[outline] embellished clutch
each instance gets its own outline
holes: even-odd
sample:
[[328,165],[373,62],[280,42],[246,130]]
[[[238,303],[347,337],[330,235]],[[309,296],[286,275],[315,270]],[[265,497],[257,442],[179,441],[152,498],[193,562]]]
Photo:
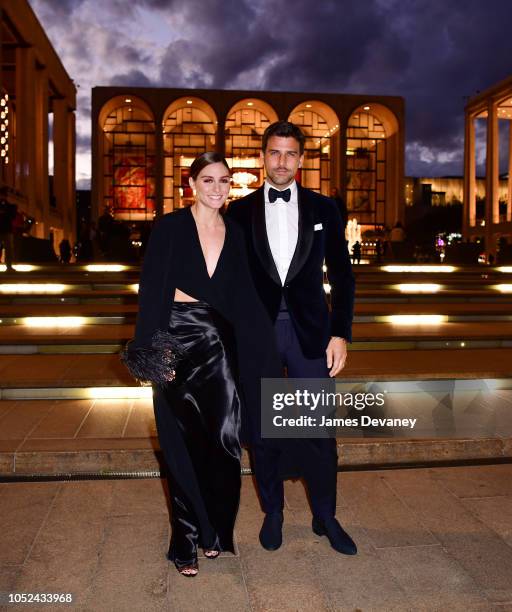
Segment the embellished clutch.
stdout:
[[185,356],[184,349],[169,332],[158,330],[152,336],[151,346],[134,346],[132,341],[128,342],[126,346],[120,353],[120,358],[129,371],[131,375],[143,385],[149,385],[153,384],[163,386],[175,379],[177,365]]

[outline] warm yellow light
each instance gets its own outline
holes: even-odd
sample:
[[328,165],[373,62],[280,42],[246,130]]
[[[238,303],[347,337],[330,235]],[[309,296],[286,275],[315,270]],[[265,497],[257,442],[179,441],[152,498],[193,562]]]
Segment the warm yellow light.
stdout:
[[[17,272],[29,272],[33,271],[37,269],[37,267],[32,265],[26,264],[14,264],[13,267]],[[5,272],[7,268],[5,264],[1,264],[0,267],[0,271]]]
[[442,287],[442,285],[433,283],[401,283],[403,284],[394,285],[394,288],[401,292],[406,293],[435,293],[439,291]]
[[248,107],[249,106],[253,106],[255,104],[252,102],[247,102]]
[[498,284],[493,287],[498,291],[502,293],[512,293],[512,284]]
[[14,293],[32,294],[45,293],[61,293],[67,290],[69,286],[68,285],[47,283],[42,284],[34,283],[14,283],[12,284],[0,284],[0,293],[7,293],[5,294]]
[[323,285],[324,291],[326,294],[330,294],[331,290],[331,285],[327,283],[324,283]]
[[126,266],[118,264],[90,264],[85,266],[86,270],[92,272],[118,272],[126,270],[127,268]]
[[363,110],[367,111],[370,110],[370,106],[367,105],[363,107]]
[[387,265],[381,267],[381,270],[388,272],[400,273],[405,272],[415,272],[426,273],[430,272],[443,273],[450,273],[455,271],[458,269],[456,267],[447,265]]
[[194,102],[191,100],[187,100],[186,103],[190,105]]
[[95,387],[86,389],[84,395],[90,399],[135,399],[152,398],[152,388],[148,386],[135,386],[133,387]]
[[504,273],[512,273],[512,266],[501,266],[497,268],[498,271]]
[[77,327],[84,326],[87,322],[87,317],[60,316],[62,317],[25,317],[21,319],[22,324],[28,327],[41,327],[45,328],[56,327],[60,328]]
[[306,108],[311,108],[312,106],[312,105],[308,103],[308,104],[305,105]]
[[129,285],[130,290],[131,290],[136,293],[138,293],[139,289],[139,284],[137,283],[135,284]]
[[380,320],[397,325],[438,325],[448,321],[447,315],[429,314],[418,314],[416,315],[388,315],[378,319]]
[[132,99],[130,98],[125,98],[125,102],[127,103],[131,103],[132,101]]

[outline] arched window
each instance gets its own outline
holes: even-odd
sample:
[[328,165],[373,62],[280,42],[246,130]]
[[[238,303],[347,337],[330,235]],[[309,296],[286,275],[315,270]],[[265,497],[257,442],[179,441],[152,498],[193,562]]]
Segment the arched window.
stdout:
[[331,186],[331,169],[332,165],[338,166],[337,154],[339,133],[339,122],[336,114],[333,109],[323,102],[312,100],[301,103],[293,110],[289,117],[289,121],[301,127],[306,137],[304,161],[300,176],[300,181],[303,186],[330,196]]
[[261,141],[263,133],[268,126],[277,120],[277,115],[272,107],[264,101],[250,98],[242,100],[233,106],[229,112],[225,126],[225,145],[226,157],[233,171],[233,187],[231,191],[231,198],[235,199],[246,195],[261,185],[264,178],[260,159]]
[[217,124],[216,116],[213,110],[207,103],[200,99],[193,98],[182,98],[173,102],[164,114],[163,129],[164,151],[164,214],[180,207],[193,203],[193,195],[188,182],[188,169],[195,157],[206,151],[211,151],[215,149],[216,130]]
[[151,220],[155,213],[155,123],[149,110],[143,102],[129,97],[107,105],[111,108],[101,114],[105,117],[100,121],[103,133],[103,204],[111,209],[115,217],[122,220]]
[[350,116],[347,128],[347,148],[346,153],[347,159],[346,190],[347,208],[349,215],[356,216],[359,224],[385,224],[386,184],[386,132],[383,124],[375,115],[370,112],[370,107],[365,105]]

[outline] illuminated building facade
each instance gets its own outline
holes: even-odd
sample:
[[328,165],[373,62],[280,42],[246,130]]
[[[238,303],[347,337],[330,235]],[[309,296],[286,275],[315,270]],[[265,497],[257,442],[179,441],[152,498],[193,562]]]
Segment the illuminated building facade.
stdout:
[[93,218],[97,218],[107,205],[116,218],[129,221],[150,221],[154,215],[168,212],[192,203],[192,194],[188,184],[188,166],[197,155],[208,150],[217,150],[225,155],[233,171],[232,198],[241,197],[261,185],[264,177],[259,157],[262,134],[267,126],[278,119],[288,119],[301,126],[307,137],[304,163],[298,178],[303,185],[328,196],[337,187],[347,203],[350,218],[356,218],[363,227],[393,226],[397,221],[404,222],[404,102],[402,97],[248,91],[194,90],[150,88],[95,87],[92,92],[92,196]]
[[[480,93],[469,100],[465,109],[464,197],[463,236],[472,241],[484,237],[486,253],[495,255],[500,241],[506,240],[509,245],[512,241],[512,76]],[[479,193],[476,175],[476,122],[486,123],[486,166],[485,189]],[[505,192],[500,184],[500,157],[508,148],[508,174]],[[485,211],[484,218],[480,219],[477,213],[477,201],[485,199]],[[500,146],[500,136],[505,134],[508,141],[504,143],[506,147]]]
[[20,212],[36,221],[31,233],[34,237],[47,239],[52,235],[56,246],[64,236],[72,241],[75,235],[75,121],[76,89],[27,0],[0,0],[0,129],[0,197],[7,202],[17,205]]

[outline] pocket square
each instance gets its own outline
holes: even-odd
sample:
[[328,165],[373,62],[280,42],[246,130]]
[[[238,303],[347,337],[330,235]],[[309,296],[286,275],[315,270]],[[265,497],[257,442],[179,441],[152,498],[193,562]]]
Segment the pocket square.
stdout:
[[314,231],[318,231],[323,229],[323,227],[322,223],[319,223],[314,225]]

